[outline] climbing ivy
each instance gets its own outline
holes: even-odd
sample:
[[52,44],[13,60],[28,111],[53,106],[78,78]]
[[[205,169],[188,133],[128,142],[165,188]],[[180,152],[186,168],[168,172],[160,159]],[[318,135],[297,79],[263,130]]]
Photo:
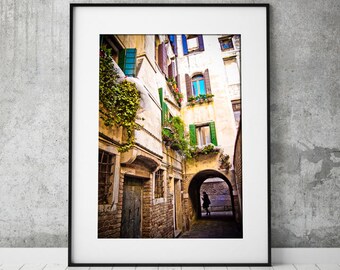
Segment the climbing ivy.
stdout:
[[100,55],[100,63],[99,86],[99,95],[101,119],[103,119],[105,125],[109,127],[115,125],[123,128],[127,136],[126,142],[117,149],[121,152],[127,152],[135,143],[134,131],[140,127],[136,122],[137,114],[140,104],[140,94],[135,84],[125,80],[120,83],[118,81],[118,73],[115,69],[111,55],[111,49],[108,49],[102,45]]

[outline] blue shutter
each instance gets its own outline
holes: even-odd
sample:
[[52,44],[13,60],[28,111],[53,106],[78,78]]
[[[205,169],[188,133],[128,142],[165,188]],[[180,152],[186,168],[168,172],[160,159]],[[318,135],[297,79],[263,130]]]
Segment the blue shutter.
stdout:
[[176,35],[169,35],[169,39],[174,53],[176,57],[177,55],[178,57],[177,43],[177,39]]
[[198,35],[198,41],[199,47],[199,51],[204,51],[204,47],[203,36],[202,35]]
[[122,69],[126,76],[136,76],[136,56],[137,50],[134,48],[130,48],[119,51],[119,55],[118,64],[121,69]]
[[187,42],[186,35],[182,35],[182,42],[183,50],[183,54],[186,55],[188,54],[188,47]]

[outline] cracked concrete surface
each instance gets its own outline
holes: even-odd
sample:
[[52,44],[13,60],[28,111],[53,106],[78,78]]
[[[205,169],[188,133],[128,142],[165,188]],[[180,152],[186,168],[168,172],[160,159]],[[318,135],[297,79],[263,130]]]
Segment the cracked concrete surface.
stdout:
[[[298,0],[276,1],[268,1],[271,5],[271,91],[271,101],[272,199],[272,246],[277,247],[340,247],[340,143],[339,38],[340,4],[339,0]],[[68,70],[69,1],[0,0],[1,25],[0,32],[0,72],[1,76],[0,121],[0,201],[1,205],[0,220],[0,247],[66,247],[67,243],[68,105]],[[234,1],[248,3],[254,1]]]

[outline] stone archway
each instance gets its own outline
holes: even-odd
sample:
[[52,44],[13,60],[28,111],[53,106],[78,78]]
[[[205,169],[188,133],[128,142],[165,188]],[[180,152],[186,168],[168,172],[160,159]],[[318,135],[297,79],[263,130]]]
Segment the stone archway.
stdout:
[[225,175],[220,172],[216,170],[209,169],[207,170],[203,170],[194,175],[190,182],[188,191],[189,193],[189,197],[191,201],[193,213],[194,213],[194,218],[198,219],[201,218],[202,213],[201,212],[200,188],[204,181],[209,178],[220,178],[224,180],[227,184],[229,188],[231,199],[232,211],[234,219],[236,217],[235,208],[235,200],[232,185],[230,181]]

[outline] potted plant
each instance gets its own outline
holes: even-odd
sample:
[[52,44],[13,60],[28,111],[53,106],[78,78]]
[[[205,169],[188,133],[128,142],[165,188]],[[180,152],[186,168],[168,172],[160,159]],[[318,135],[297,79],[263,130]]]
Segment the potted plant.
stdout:
[[213,100],[213,96],[215,96],[211,94],[207,94],[206,97],[208,102],[212,102]]
[[166,145],[166,146],[170,146],[171,145],[174,138],[174,134],[171,128],[166,126],[164,128],[163,126],[162,134],[162,138]]
[[176,151],[180,150],[181,149],[180,146],[179,142],[175,141],[171,144],[170,148],[171,146],[171,150],[172,149]]

